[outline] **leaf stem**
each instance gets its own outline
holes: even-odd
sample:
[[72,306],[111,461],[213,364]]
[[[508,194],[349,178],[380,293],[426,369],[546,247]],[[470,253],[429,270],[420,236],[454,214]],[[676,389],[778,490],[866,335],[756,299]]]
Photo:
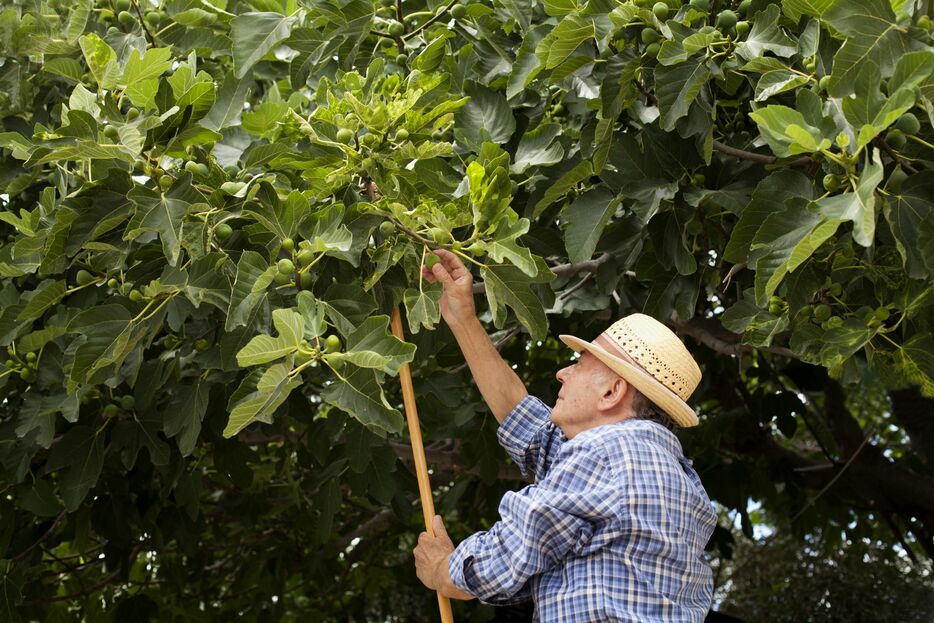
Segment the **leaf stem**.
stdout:
[[[450,0],[450,2],[431,18],[415,30],[402,36],[402,40],[408,40],[418,35],[434,23],[442,18],[459,0]],[[397,0],[397,6],[401,6],[401,0]],[[398,21],[402,21],[401,16]]]

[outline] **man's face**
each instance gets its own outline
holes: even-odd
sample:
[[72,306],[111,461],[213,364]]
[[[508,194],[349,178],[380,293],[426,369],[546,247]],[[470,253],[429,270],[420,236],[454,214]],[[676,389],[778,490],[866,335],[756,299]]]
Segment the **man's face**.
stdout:
[[[581,356],[576,362],[559,370],[555,376],[562,386],[551,414],[551,421],[557,425],[568,439],[583,431],[602,423],[598,409],[598,403],[608,384],[618,377],[601,361],[587,351],[582,351]],[[601,336],[594,341],[602,346],[601,340],[606,339]]]

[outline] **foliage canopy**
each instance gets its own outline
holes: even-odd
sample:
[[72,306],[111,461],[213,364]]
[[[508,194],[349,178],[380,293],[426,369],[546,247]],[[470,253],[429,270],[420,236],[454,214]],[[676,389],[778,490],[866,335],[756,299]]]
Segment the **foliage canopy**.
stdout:
[[[554,371],[569,354],[550,336],[562,331],[592,338],[612,319],[636,310],[655,315],[686,337],[705,371],[695,399],[703,424],[682,436],[713,498],[752,536],[748,500],[760,500],[774,524],[800,535],[820,531],[832,549],[862,537],[883,545],[897,542],[913,556],[934,556],[934,340],[932,336],[934,52],[925,3],[881,0],[694,1],[655,3],[608,0],[495,0],[491,3],[427,0],[49,0],[7,2],[0,13],[0,305],[0,392],[0,610],[5,620],[216,620],[364,620],[369,617],[431,618],[433,596],[417,588],[409,554],[420,521],[394,376],[406,361],[413,366],[439,502],[455,539],[494,520],[498,498],[518,480],[495,447],[494,426],[438,313],[439,289],[418,276],[431,247],[459,252],[475,272],[484,320],[533,393],[553,397]],[[389,313],[403,307],[410,335],[402,342],[389,333]],[[711,543],[711,557],[730,556],[731,534],[724,528]],[[490,612],[470,603],[478,621]]]

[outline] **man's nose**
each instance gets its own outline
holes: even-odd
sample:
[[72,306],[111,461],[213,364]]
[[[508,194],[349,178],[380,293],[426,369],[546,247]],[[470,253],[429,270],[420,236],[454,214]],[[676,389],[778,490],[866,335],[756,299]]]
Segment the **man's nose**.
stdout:
[[563,383],[565,382],[565,378],[568,372],[568,367],[560,368],[556,373],[556,378],[559,382]]

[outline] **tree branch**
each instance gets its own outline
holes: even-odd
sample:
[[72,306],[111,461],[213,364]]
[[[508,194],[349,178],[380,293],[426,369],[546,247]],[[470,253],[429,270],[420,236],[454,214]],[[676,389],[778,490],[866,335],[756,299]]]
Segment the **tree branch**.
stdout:
[[882,149],[907,173],[913,174],[919,172],[912,165],[907,162],[886,142],[882,136],[877,136],[871,142]]
[[[551,271],[558,276],[570,276],[584,272],[589,272],[593,273],[597,271],[601,265],[610,260],[613,256],[612,254],[605,252],[596,258],[578,263],[569,263],[558,265],[551,267]],[[476,294],[485,292],[485,284],[482,282],[473,283],[473,293]],[[633,273],[626,273],[631,275]]]
[[788,348],[779,346],[757,347],[741,343],[741,336],[726,329],[715,319],[695,317],[684,323],[674,325],[676,333],[689,336],[720,354],[732,356],[738,356],[751,351],[767,352],[793,359],[800,358]]
[[[764,164],[773,164],[777,162],[778,158],[772,155],[753,152],[748,151],[729,146],[717,140],[713,140],[712,144],[713,148],[722,153],[742,159],[748,160]],[[809,157],[803,157],[786,163],[790,166],[796,167],[801,166],[808,166],[813,160]]]

